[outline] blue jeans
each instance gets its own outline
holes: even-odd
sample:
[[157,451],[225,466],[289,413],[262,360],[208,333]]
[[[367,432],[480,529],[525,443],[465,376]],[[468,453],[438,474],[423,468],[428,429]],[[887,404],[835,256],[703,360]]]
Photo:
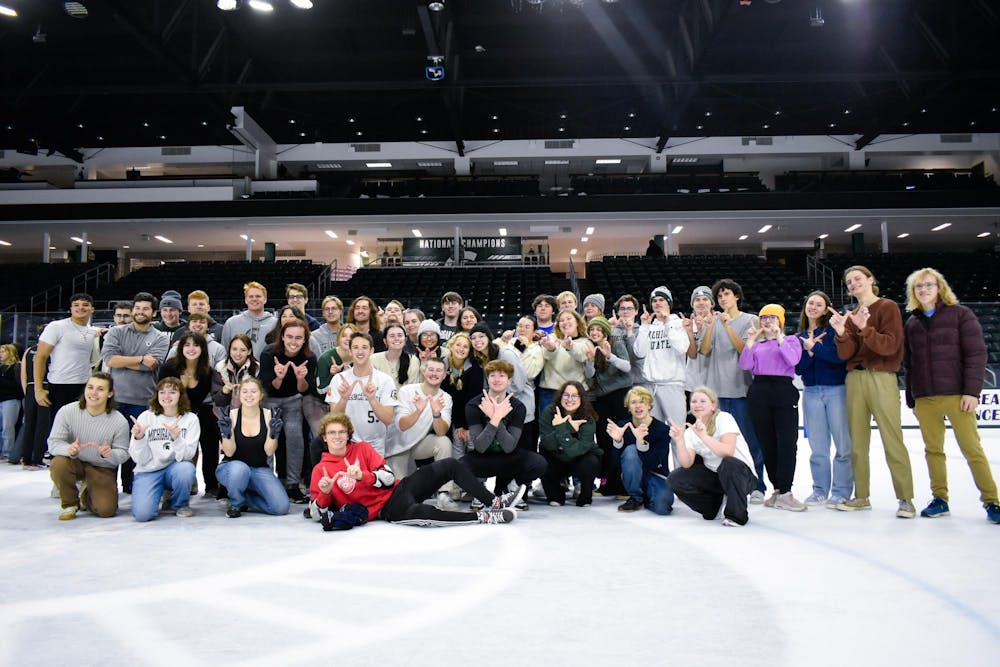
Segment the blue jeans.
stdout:
[[[116,410],[125,417],[130,429],[133,425],[132,417],[137,419],[144,411],[148,409],[148,405],[121,403],[116,403]],[[120,467],[120,471],[122,486],[122,490],[126,493],[132,493],[135,462],[129,457]]]
[[648,509],[660,515],[671,515],[674,498],[674,494],[667,480],[663,477],[643,470],[642,464],[636,445],[628,445],[621,451],[621,460],[622,478],[626,491],[632,498],[641,499],[645,496],[648,502]]
[[750,416],[747,398],[725,398],[719,397],[719,411],[728,412],[734,417],[747,444],[753,460],[756,473],[757,483],[756,491],[766,492],[766,486],[764,482],[764,455],[757,438],[755,428]]
[[195,480],[195,465],[190,461],[175,462],[160,470],[151,472],[135,473],[133,481],[131,514],[136,521],[143,522],[151,520],[157,517],[163,491],[166,489],[171,491],[170,505],[173,511],[188,506],[191,487]]
[[[0,429],[2,429],[2,441],[0,441],[0,453],[9,457],[13,457],[14,449],[15,433],[21,406],[21,399],[8,399],[10,400],[0,401]],[[18,462],[12,459],[12,462]]]
[[217,479],[226,487],[231,505],[243,508],[248,506],[268,514],[283,515],[288,513],[290,504],[289,499],[281,483],[269,467],[251,467],[241,461],[222,461],[216,471]]
[[[846,409],[846,385],[805,387],[803,394],[804,421],[811,450],[810,463],[814,492],[826,496],[832,495],[847,498],[852,496],[854,481],[851,460],[852,442],[848,428]],[[830,446],[831,436],[835,446],[835,454],[831,468]]]

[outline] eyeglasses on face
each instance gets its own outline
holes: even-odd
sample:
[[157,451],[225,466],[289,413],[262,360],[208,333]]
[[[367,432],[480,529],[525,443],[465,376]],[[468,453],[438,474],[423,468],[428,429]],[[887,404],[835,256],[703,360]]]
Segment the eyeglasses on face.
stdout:
[[928,281],[930,282],[914,283],[914,289],[918,291],[923,290],[930,290],[938,287],[937,281]]
[[567,401],[571,401],[580,400],[580,394],[564,392],[562,395],[562,399]]

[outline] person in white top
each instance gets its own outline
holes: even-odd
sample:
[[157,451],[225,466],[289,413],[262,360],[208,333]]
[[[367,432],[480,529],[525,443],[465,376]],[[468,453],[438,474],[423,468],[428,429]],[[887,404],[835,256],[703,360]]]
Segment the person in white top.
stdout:
[[650,305],[653,312],[649,313],[644,306],[640,318],[641,324],[634,340],[633,349],[636,357],[642,359],[643,385],[653,395],[654,401],[652,412],[653,416],[665,422],[669,419],[680,422],[684,420],[686,412],[684,391],[685,369],[689,342],[688,331],[680,317],[671,313],[672,295],[666,286],[658,286],[650,293]]
[[683,426],[674,420],[670,420],[670,432],[678,465],[669,475],[668,482],[677,498],[708,520],[714,520],[725,500],[723,526],[742,526],[748,522],[747,502],[749,494],[755,489],[758,481],[753,472],[753,459],[735,419],[728,413],[719,411],[719,398],[712,389],[703,386],[693,389],[691,396],[691,411],[697,421]]
[[200,437],[200,427],[197,415],[193,413],[183,384],[177,377],[164,377],[158,384],[149,409],[133,420],[129,453],[136,464],[132,493],[132,514],[135,521],[144,522],[156,518],[159,511],[160,500],[164,490],[170,491],[170,506],[177,516],[186,518],[194,515],[188,505],[191,487],[195,479],[195,467],[192,461],[197,451]]
[[326,401],[330,406],[331,413],[343,413],[352,419],[357,439],[369,442],[381,457],[385,455],[385,443],[388,425],[393,423],[394,410],[397,404],[395,383],[389,375],[372,367],[371,362],[373,343],[371,336],[365,333],[356,333],[351,336],[350,348],[354,361],[353,366],[344,370],[334,377],[327,390]]
[[[434,357],[421,363],[421,371],[424,379],[423,383],[406,385],[399,389],[398,396],[399,403],[395,415],[395,423],[399,436],[387,444],[387,462],[398,480],[404,478],[409,474],[410,466],[417,460],[434,458],[435,462],[452,457],[452,443],[447,434],[452,422],[453,401],[451,396],[440,388],[445,376],[445,362]],[[457,508],[449,493],[451,484],[447,484],[439,489],[437,496],[438,509],[451,512]]]
[[40,336],[34,361],[35,396],[38,406],[50,407],[53,414],[61,407],[78,399],[91,375],[92,367],[100,360],[96,342],[103,331],[89,324],[94,309],[92,296],[78,292],[70,297],[70,317],[49,323]]

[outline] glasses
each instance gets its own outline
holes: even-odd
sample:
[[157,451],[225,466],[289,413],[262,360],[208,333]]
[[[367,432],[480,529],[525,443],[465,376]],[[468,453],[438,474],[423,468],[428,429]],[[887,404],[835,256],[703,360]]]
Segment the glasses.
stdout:
[[774,315],[764,315],[759,318],[761,321],[772,320],[777,321],[778,317]]
[[347,431],[327,431],[325,436],[337,439],[346,439],[348,435]]
[[571,401],[580,400],[580,395],[571,393],[562,393],[562,399],[567,401]]
[[288,301],[297,300],[295,301],[305,300],[306,298],[304,295],[292,294],[288,296]]
[[929,290],[934,289],[938,287],[938,285],[935,280],[935,282],[927,282],[913,284],[916,291],[924,290]]
[[634,311],[637,309],[636,308],[630,305],[629,306],[621,305],[623,306],[619,306],[618,310],[621,311]]

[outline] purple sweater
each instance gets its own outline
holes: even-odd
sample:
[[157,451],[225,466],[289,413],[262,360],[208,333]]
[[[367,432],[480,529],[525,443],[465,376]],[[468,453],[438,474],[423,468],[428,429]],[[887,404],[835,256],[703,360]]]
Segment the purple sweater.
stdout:
[[802,355],[801,341],[795,336],[785,336],[782,344],[778,345],[777,340],[758,340],[752,347],[745,346],[739,358],[739,365],[744,370],[750,371],[756,376],[786,376],[792,379],[795,375],[795,368]]

